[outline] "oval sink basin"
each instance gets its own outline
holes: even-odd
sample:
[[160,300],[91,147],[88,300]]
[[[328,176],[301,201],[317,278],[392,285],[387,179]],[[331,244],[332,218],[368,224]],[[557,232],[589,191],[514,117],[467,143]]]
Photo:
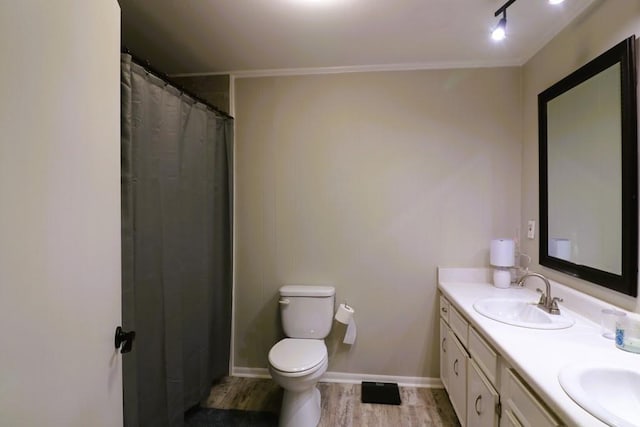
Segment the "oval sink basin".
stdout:
[[557,315],[552,315],[537,307],[537,303],[522,300],[505,298],[487,298],[476,301],[473,306],[476,311],[482,315],[497,321],[515,326],[538,329],[563,329],[572,326],[575,322],[573,319],[563,314]]
[[563,390],[579,405],[588,412],[605,423],[612,426],[625,427],[640,427],[640,369],[636,370],[602,363],[598,364],[585,362],[580,364],[571,365],[562,369],[558,377]]

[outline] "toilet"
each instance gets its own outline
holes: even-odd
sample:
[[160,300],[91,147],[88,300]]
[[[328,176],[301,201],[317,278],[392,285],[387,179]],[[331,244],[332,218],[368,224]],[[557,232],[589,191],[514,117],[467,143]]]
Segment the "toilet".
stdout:
[[319,422],[321,414],[320,393],[316,386],[317,382],[327,369],[328,363],[327,349],[324,340],[331,330],[334,312],[335,288],[330,286],[314,286],[288,285],[280,288],[279,305],[283,329],[287,338],[282,339],[272,347],[269,353],[269,370],[274,381],[284,389],[284,393],[279,423],[279,427],[315,427]]

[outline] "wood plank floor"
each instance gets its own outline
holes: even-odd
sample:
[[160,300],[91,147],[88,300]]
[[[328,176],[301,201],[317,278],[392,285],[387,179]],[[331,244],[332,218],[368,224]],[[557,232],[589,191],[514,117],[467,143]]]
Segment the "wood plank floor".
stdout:
[[[322,414],[319,427],[352,426],[374,427],[401,426],[419,427],[426,426],[440,426],[447,427],[460,426],[446,393],[443,389],[400,387],[402,404],[398,406],[360,403],[360,384],[318,383],[322,398]],[[222,409],[239,409],[279,413],[282,397],[282,389],[270,379],[262,379],[231,377],[226,377],[213,387],[209,396],[203,406]]]

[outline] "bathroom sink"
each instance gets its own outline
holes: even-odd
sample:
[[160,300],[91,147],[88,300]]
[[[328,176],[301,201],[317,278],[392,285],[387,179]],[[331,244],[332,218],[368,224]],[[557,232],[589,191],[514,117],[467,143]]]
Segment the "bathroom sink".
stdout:
[[640,368],[633,369],[601,363],[585,363],[570,365],[562,369],[558,377],[560,384],[569,397],[588,412],[605,423],[612,426],[625,427],[640,427],[640,418],[638,412],[640,405]]
[[473,306],[476,311],[484,316],[500,322],[516,326],[537,329],[563,329],[572,326],[575,322],[573,319],[563,314],[557,315],[552,315],[537,307],[537,302],[532,302],[518,299],[500,298],[486,298],[477,301]]

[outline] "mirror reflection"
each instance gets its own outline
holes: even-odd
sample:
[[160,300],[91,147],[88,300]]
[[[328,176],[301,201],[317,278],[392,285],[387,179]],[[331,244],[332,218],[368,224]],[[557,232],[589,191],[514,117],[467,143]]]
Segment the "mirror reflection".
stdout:
[[637,295],[638,243],[637,178],[637,129],[635,58],[635,35],[611,49],[552,86],[539,95],[540,183],[540,264],[633,296]]
[[621,208],[621,145],[620,64],[618,63],[550,101],[547,105],[548,163],[548,254],[553,257],[592,267],[619,275],[622,271]]

